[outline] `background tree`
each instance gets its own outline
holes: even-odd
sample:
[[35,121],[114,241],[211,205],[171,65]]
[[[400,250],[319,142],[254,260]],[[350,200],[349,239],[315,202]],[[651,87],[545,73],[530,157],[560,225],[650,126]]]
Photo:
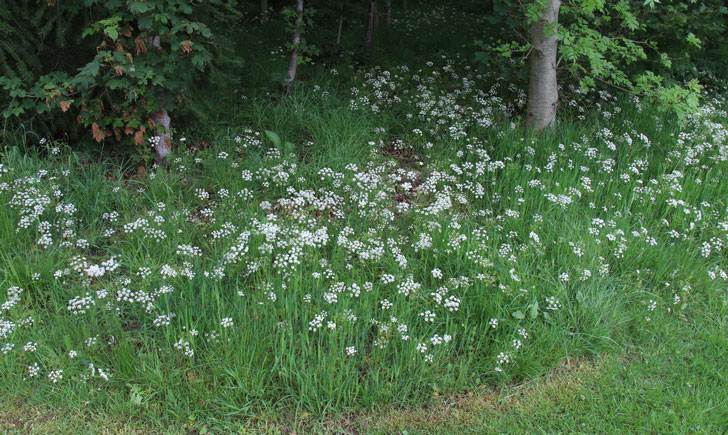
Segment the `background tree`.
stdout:
[[531,21],[529,35],[532,47],[531,51],[530,72],[526,121],[527,127],[538,130],[548,127],[553,128],[556,122],[558,99],[557,65],[558,23],[559,10],[561,4],[560,0],[548,0],[539,13],[539,17]]
[[261,22],[265,23],[266,22],[268,21],[268,8],[269,10],[268,4],[268,0],[260,0],[261,18]]
[[365,40],[367,45],[371,43],[373,35],[375,31],[378,26],[378,22],[379,14],[377,1],[371,0],[369,2],[368,17],[366,31]]
[[[526,115],[526,125],[538,130],[554,124],[557,95],[553,92],[559,88],[557,78],[566,79],[567,83],[576,83],[581,91],[586,93],[603,86],[655,101],[665,108],[670,108],[682,115],[696,109],[701,88],[696,78],[683,75],[682,82],[678,82],[671,67],[673,56],[684,56],[701,45],[701,38],[686,29],[686,21],[698,21],[697,16],[709,22],[724,21],[725,13],[718,7],[711,9],[692,1],[672,1],[664,5],[649,1],[630,1],[576,0],[561,4],[550,0],[536,0],[524,5],[520,2],[495,4],[492,22],[501,24],[503,38],[494,43],[480,43],[486,50],[479,58],[493,65],[493,55],[499,58],[521,59],[515,63],[516,68],[529,60],[529,102]],[[664,34],[684,36],[676,42],[673,37],[665,38]],[[671,16],[671,20],[654,19],[658,16],[662,17]],[[705,27],[716,29],[722,26],[714,25]],[[514,64],[500,63],[506,68]]]
[[289,63],[285,80],[287,87],[296,79],[297,70],[299,61],[298,54],[299,46],[301,42],[301,36],[303,24],[304,4],[303,0],[296,0],[295,17],[293,23],[291,49]]

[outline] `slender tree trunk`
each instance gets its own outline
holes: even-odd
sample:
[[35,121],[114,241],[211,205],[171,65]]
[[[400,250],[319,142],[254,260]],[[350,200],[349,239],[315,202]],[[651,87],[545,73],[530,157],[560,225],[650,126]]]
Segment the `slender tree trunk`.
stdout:
[[163,106],[159,112],[152,114],[152,120],[154,121],[157,132],[155,138],[155,150],[157,154],[157,159],[159,163],[162,163],[166,157],[171,151],[171,146],[170,123],[171,119],[168,114],[167,109]]
[[373,10],[374,24],[373,26],[375,31],[378,28],[379,24],[379,16],[378,3],[375,1],[372,2],[373,6]]
[[261,14],[261,22],[265,23],[266,22],[268,21],[268,0],[260,0]]
[[290,56],[286,80],[285,78],[286,87],[290,87],[291,83],[296,79],[298,63],[298,52],[297,47],[301,40],[301,30],[303,22],[304,0],[296,0],[296,14],[297,12],[292,40],[292,50]]
[[372,0],[370,2],[368,16],[368,23],[366,35],[366,43],[367,45],[371,43],[372,38],[374,31],[378,26],[378,10],[376,1]]
[[373,16],[374,10],[373,11],[374,1],[370,1],[368,12],[368,17],[366,35],[365,39],[368,46],[371,42],[374,28],[374,20]]
[[407,7],[407,0],[402,0],[402,7],[403,11],[405,11],[406,13]]
[[385,19],[385,23],[387,26],[391,25],[391,18],[392,10],[391,5],[392,7],[392,2],[391,0],[387,0],[386,3]]
[[339,46],[341,42],[343,26],[344,16],[344,4],[342,1],[342,3],[338,20],[338,27],[336,41],[336,45]]
[[557,74],[557,41],[558,17],[561,0],[548,0],[540,18],[536,22],[532,23],[529,30],[532,49],[530,64],[530,70],[526,126],[538,131],[547,128],[551,129],[555,126],[558,101]]

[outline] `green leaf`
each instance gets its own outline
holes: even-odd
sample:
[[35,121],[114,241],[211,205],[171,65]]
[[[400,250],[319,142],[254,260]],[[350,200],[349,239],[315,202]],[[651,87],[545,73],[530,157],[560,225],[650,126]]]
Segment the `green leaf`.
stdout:
[[98,60],[93,60],[95,61],[90,62],[80,69],[80,72],[82,75],[94,77],[98,74],[100,68],[100,64]]
[[88,27],[83,31],[82,36],[82,38],[84,38],[95,33],[96,31],[97,30],[92,27]]
[[142,14],[148,11],[149,9],[149,5],[145,2],[132,2],[129,6],[129,11],[133,14]]
[[113,79],[108,81],[106,85],[109,89],[114,90],[121,88],[123,88],[127,85],[128,81],[126,80],[117,79]]
[[700,39],[698,38],[691,32],[692,33],[688,33],[686,40],[689,44],[698,48],[700,48],[702,43]]
[[284,148],[287,154],[288,153],[294,153],[295,151],[295,145],[292,143],[287,141],[287,142],[284,143]]
[[153,17],[150,15],[144,15],[146,16],[139,17],[138,22],[137,20],[138,24],[139,30],[146,30],[151,28],[152,27]]
[[271,140],[276,147],[280,147],[282,142],[280,138],[275,132],[266,129],[265,133],[269,140]]
[[143,401],[143,397],[140,393],[140,387],[137,385],[126,384],[130,387],[130,396],[129,401],[134,405],[141,405]]
[[23,89],[12,89],[10,92],[10,97],[13,98],[22,98],[26,96],[27,92]]
[[539,305],[537,301],[534,301],[530,308],[530,312],[529,314],[531,319],[536,319],[538,315],[539,307]]
[[516,311],[512,313],[512,315],[513,317],[520,320],[525,318],[525,316],[523,312],[519,311]]

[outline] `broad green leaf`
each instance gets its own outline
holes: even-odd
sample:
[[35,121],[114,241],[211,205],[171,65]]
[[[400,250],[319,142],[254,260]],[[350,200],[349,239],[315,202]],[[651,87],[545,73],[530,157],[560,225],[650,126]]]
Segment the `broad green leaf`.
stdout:
[[538,315],[539,309],[539,305],[537,301],[534,301],[530,308],[530,312],[529,314],[531,319],[535,319]]
[[149,9],[149,5],[145,2],[140,2],[136,1],[138,2],[133,2],[129,4],[129,11],[133,14],[142,14],[148,11]]
[[282,142],[280,138],[275,132],[266,129],[265,133],[269,140],[271,140],[276,147],[280,147],[280,146]]

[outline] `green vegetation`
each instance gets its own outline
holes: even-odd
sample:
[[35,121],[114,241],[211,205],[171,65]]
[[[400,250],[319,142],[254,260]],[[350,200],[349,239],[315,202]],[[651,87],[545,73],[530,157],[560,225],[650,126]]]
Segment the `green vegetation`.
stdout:
[[226,34],[246,67],[238,77],[228,75],[241,64],[228,64],[193,91],[206,95],[205,110],[178,112],[182,121],[172,132],[177,146],[161,165],[142,164],[143,159],[56,137],[13,136],[0,150],[0,393],[0,430],[14,432],[304,433],[719,432],[728,427],[726,324],[728,320],[728,122],[724,90],[710,83],[696,111],[679,115],[647,100],[608,88],[584,95],[575,81],[563,83],[559,128],[537,134],[522,128],[527,98],[516,70],[506,79],[500,69],[485,70],[473,40],[485,21],[481,16],[445,8],[414,8],[378,34],[368,48],[348,46],[333,58],[314,36],[306,42],[323,48],[287,89],[271,74],[289,65],[283,19]]

